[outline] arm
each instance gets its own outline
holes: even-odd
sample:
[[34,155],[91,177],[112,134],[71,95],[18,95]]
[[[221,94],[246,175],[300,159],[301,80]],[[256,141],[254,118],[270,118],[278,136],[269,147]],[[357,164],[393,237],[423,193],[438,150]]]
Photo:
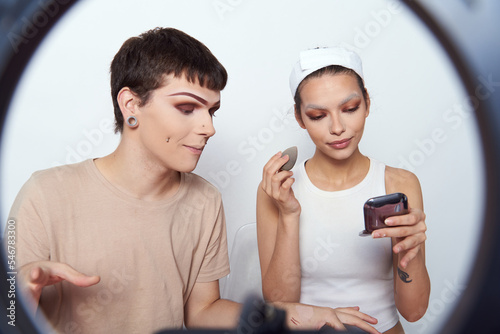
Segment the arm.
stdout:
[[270,159],[264,168],[262,181],[257,192],[257,231],[259,254],[261,268],[263,296],[267,301],[298,302],[300,298],[300,287],[301,279],[299,249],[299,226],[300,206],[293,193],[291,187],[294,181],[291,177],[294,173],[287,171],[278,172],[279,168],[287,161],[288,157],[283,157],[278,153]]
[[392,237],[393,251],[394,291],[396,306],[405,319],[411,322],[416,321],[424,315],[428,306],[430,291],[430,281],[425,263],[425,250],[426,230],[425,215],[423,211],[423,200],[419,181],[414,174],[400,169],[389,168],[386,172],[386,185],[388,193],[401,192],[407,194],[410,210],[409,215],[387,218],[386,224],[394,227],[378,230],[373,237]]
[[216,328],[220,329],[224,328],[228,329],[235,328],[237,324],[239,315],[241,311],[241,304],[224,299],[220,299],[219,284],[218,280],[205,283],[196,282],[192,291],[184,307],[185,312],[184,319],[187,328]]
[[[242,308],[241,304],[220,298],[218,281],[204,283],[196,283],[185,306],[185,324],[188,329],[204,327],[202,328],[232,329],[236,328]],[[285,310],[287,315],[287,327],[291,329],[304,330],[317,330],[325,325],[332,327],[338,330],[345,330],[345,324],[356,326],[369,333],[376,334],[381,334],[368,324],[375,324],[377,320],[359,311],[359,307],[350,307],[333,309],[326,307],[318,307],[296,303],[288,303],[279,302],[272,304],[276,307]]]
[[78,286],[85,287],[97,284],[101,278],[97,276],[87,276],[77,271],[69,265],[60,262],[50,261],[51,257],[49,238],[43,221],[51,221],[46,209],[51,206],[46,202],[46,196],[39,190],[44,188],[33,175],[23,186],[12,206],[10,216],[15,225],[17,255],[16,264],[18,281],[21,293],[27,297],[29,310],[34,314],[37,310],[41,294],[44,287],[56,284],[64,280]]
[[87,276],[77,271],[67,264],[57,262],[45,261],[38,261],[29,263],[21,267],[18,272],[18,276],[20,280],[21,291],[31,300],[29,307],[33,314],[36,312],[43,287],[58,283],[64,280],[81,287],[87,287],[97,284],[100,280],[100,276]]

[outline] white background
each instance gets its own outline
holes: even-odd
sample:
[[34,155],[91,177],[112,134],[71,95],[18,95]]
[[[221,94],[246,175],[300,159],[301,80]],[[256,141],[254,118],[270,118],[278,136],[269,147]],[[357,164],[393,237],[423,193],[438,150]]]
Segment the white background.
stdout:
[[11,105],[1,147],[1,210],[3,223],[7,220],[9,209],[19,189],[33,171],[108,154],[116,147],[120,137],[113,133],[113,112],[109,89],[109,64],[124,40],[157,26],[168,26],[180,29],[205,43],[228,70],[229,82],[222,94],[222,106],[214,120],[217,133],[210,141],[195,171],[218,187],[222,193],[226,212],[229,245],[231,250],[236,232],[241,226],[255,221],[255,196],[263,165],[274,153],[293,145],[299,146],[299,161],[311,156],[314,147],[303,130],[298,127],[292,114],[292,100],[288,85],[288,75],[300,51],[308,48],[341,44],[358,52],[364,61],[365,80],[372,102],[361,147],[363,153],[391,165],[412,170],[421,180],[428,227],[426,251],[428,268],[432,283],[431,301],[426,316],[415,324],[404,323],[407,333],[432,333],[438,330],[466,285],[482,222],[482,202],[484,187],[481,145],[469,101],[447,56],[421,22],[399,2],[380,0],[198,0],[182,1],[84,0],[74,6],[55,27],[41,45],[26,70]]

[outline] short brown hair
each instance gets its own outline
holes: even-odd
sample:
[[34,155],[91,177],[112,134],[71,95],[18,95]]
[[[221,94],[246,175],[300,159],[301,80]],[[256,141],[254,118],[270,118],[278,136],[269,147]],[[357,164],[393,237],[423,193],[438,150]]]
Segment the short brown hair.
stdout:
[[115,132],[122,132],[124,119],[117,101],[117,96],[122,87],[128,87],[141,98],[141,105],[145,105],[148,101],[151,91],[161,87],[164,81],[164,76],[172,74],[176,77],[184,76],[190,82],[197,82],[203,87],[219,91],[223,89],[227,82],[227,72],[222,65],[204,44],[183,32],[173,28],[155,28],[142,34],[137,37],[133,37],[125,41],[111,63],[111,93],[113,101],[115,120]]

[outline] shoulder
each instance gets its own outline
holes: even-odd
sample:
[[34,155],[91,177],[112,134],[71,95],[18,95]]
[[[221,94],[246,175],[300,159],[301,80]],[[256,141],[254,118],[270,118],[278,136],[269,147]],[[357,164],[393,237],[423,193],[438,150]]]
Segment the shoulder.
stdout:
[[407,195],[410,201],[415,202],[416,206],[421,206],[422,198],[422,194],[420,182],[417,176],[413,173],[409,171],[403,169],[386,166],[385,177],[386,190],[388,194],[389,193],[401,192]]
[[194,173],[184,173],[185,183],[189,193],[196,192],[202,194],[206,197],[215,199],[221,202],[221,194],[219,190],[212,184],[204,178]]
[[41,186],[46,186],[53,185],[59,183],[66,184],[75,178],[81,178],[86,172],[87,168],[91,162],[91,160],[86,160],[78,163],[58,166],[36,171],[32,175],[28,182],[34,184]]
[[52,207],[58,205],[62,206],[66,201],[70,200],[70,194],[75,193],[76,178],[74,176],[82,173],[84,162],[76,164],[58,166],[40,170],[33,172],[30,178],[22,186],[18,193],[11,209],[11,212],[17,212],[27,205],[35,206],[40,208],[41,206]]
[[386,166],[385,173],[386,184],[391,186],[398,187],[410,185],[415,186],[420,184],[417,176],[413,173],[404,169]]

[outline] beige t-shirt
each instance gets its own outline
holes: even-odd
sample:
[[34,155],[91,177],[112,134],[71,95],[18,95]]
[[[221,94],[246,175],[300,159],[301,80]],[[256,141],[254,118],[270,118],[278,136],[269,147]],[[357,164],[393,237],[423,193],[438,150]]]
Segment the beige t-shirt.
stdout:
[[47,318],[59,333],[151,333],[161,329],[182,327],[184,311],[183,307],[189,296],[195,282],[210,282],[229,274],[229,266],[224,212],[220,194],[214,186],[195,174],[182,174],[180,187],[176,194],[167,200],[153,202],[136,199],[121,192],[105,179],[90,159],[81,163],[48,169],[34,173],[18,194],[9,217],[16,221],[17,263],[18,267],[32,261],[49,260],[67,263],[84,274],[101,276],[101,281],[95,286],[83,288],[64,282],[44,288],[40,303]]

